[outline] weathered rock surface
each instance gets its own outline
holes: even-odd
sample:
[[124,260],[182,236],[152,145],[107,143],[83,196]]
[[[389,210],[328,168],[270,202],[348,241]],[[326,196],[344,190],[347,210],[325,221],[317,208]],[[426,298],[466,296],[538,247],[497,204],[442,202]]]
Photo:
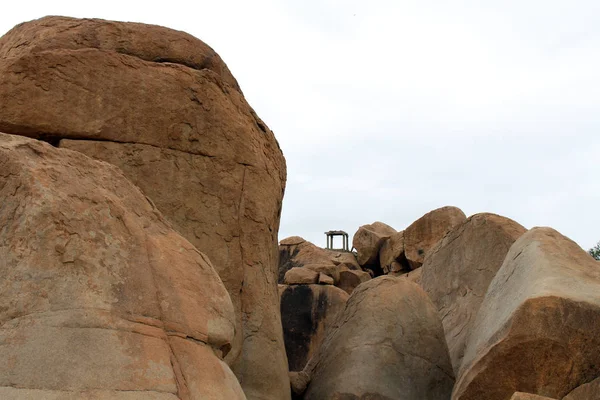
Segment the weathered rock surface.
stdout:
[[511,247],[502,266],[490,284],[471,330],[458,380],[454,388],[453,399],[458,400],[482,399],[497,400],[509,398],[516,390],[561,399],[579,385],[592,380],[600,375],[600,271],[595,260],[575,243],[550,228],[534,228],[521,236]]
[[596,378],[596,379],[590,382],[582,384],[582,385],[576,388],[563,398],[563,400],[595,400],[600,399],[600,378]]
[[116,165],[150,198],[182,235],[208,255],[231,296],[236,314],[236,336],[226,360],[232,365],[249,398],[288,398],[289,388],[277,293],[277,234],[286,172],[284,159],[273,134],[248,105],[226,66],[211,48],[189,35],[157,26],[55,17],[49,17],[17,26],[0,40],[0,131],[44,139]]
[[446,206],[432,211],[426,214],[414,222],[404,230],[404,253],[409,265],[413,269],[419,268],[422,264],[428,251],[454,227],[462,223],[466,220],[465,214],[457,207]]
[[449,399],[454,380],[440,319],[434,306],[423,291],[417,285],[404,279],[383,276],[363,284],[351,295],[345,308],[322,345],[313,375],[305,395],[305,400],[340,399],[405,399],[410,400]]
[[355,234],[354,233],[352,244],[357,251],[357,260],[360,266],[364,266],[371,264],[379,263],[378,258],[380,248],[385,240],[397,231],[390,226],[378,221],[371,224],[361,226]]
[[384,274],[391,273],[401,273],[410,271],[411,269],[407,262],[404,252],[404,230],[393,234],[383,242],[379,251],[379,259],[381,268]]
[[220,279],[206,257],[174,230],[150,201],[113,166],[92,160],[80,153],[57,149],[45,143],[23,137],[0,134],[0,305],[0,393],[3,398],[74,398],[96,395],[100,398],[135,399],[147,398],[164,399],[245,399],[244,394],[229,367],[219,357],[230,351],[235,323],[233,305]]
[[284,283],[289,285],[308,284],[314,284],[318,283],[319,272],[307,268],[295,267],[286,272],[284,279]]
[[336,287],[319,285],[298,285],[292,286],[280,285],[281,309],[283,328],[289,367],[289,371],[302,371],[308,361],[319,349],[325,337],[327,330],[333,323],[339,312],[343,310],[349,296],[346,292]]
[[[350,269],[354,269],[361,270],[353,253],[326,249],[321,248],[296,235],[282,240],[279,245],[279,283],[283,283],[284,276],[288,270],[297,267],[304,267],[318,265],[323,267],[327,266],[332,267],[344,264]],[[337,282],[338,278],[329,273]]]
[[536,394],[527,393],[521,392],[515,392],[511,398],[509,399],[512,400],[555,400],[548,397],[536,395]]
[[418,268],[418,269],[411,271],[407,273],[399,273],[401,274],[392,273],[389,275],[393,276],[396,276],[403,279],[406,279],[417,284],[421,286],[422,268]]
[[441,316],[449,351],[455,374],[457,374],[462,360],[467,339],[478,310],[489,285],[503,262],[512,244],[527,230],[523,226],[509,219],[493,214],[484,213],[472,216],[456,227],[431,249],[422,267],[421,285],[436,306]]
[[371,275],[365,271],[351,270],[344,270],[346,269],[340,271],[339,275],[340,277],[339,282],[337,285],[339,288],[345,291],[349,294],[353,292],[356,287],[365,282],[371,280]]

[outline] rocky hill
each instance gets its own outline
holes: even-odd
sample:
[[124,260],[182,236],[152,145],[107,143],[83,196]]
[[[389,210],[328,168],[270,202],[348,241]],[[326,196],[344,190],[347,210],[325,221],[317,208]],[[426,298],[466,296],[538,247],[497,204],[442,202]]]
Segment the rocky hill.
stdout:
[[18,25],[0,39],[0,275],[0,399],[251,400],[401,400],[600,400],[600,265],[575,243],[550,227],[528,229],[507,218],[487,212],[467,217],[457,206],[432,210],[400,231],[380,221],[361,226],[352,238],[353,252],[321,248],[297,236],[278,241],[279,220],[286,181],[286,163],[275,136],[247,103],[235,78],[215,51],[192,35],[157,26],[90,19],[48,17]]

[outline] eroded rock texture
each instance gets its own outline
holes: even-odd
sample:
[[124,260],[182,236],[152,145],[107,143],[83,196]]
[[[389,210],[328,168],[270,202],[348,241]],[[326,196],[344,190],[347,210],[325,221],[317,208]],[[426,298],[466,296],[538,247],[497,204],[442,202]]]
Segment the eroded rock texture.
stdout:
[[317,353],[328,329],[334,322],[339,312],[343,310],[349,296],[346,292],[336,287],[328,285],[280,285],[281,309],[283,327],[289,366],[289,371],[302,371],[311,357]]
[[437,307],[441,317],[454,370],[457,374],[461,364],[467,339],[481,303],[490,283],[502,264],[511,246],[527,229],[510,219],[493,214],[484,213],[472,216],[456,227],[431,249],[422,267],[421,285]]
[[442,326],[436,309],[422,289],[406,279],[383,276],[360,285],[351,295],[344,310],[322,345],[314,371],[304,398],[308,400],[337,399],[397,399],[418,400],[449,399],[454,381]]
[[203,42],[187,34],[155,26],[97,20],[81,20],[59,17],[49,17],[17,26],[0,40],[0,130],[47,140],[64,148],[70,148],[115,165],[150,198],[179,232],[198,248],[206,252],[230,294],[236,315],[236,335],[226,361],[231,364],[249,398],[289,398],[289,387],[277,292],[277,233],[286,174],[285,161],[273,134],[248,105],[232,75],[217,54]]
[[502,266],[490,284],[471,330],[458,380],[454,389],[453,399],[468,400],[474,399],[505,400],[518,391],[560,399],[577,387],[596,378],[600,372],[600,271],[596,261],[576,244],[551,228],[534,228],[521,236],[511,247]]
[[70,398],[186,400],[199,399],[246,399],[237,380],[221,357],[230,351],[234,336],[235,318],[230,297],[207,257],[174,230],[158,210],[116,167],[95,161],[77,152],[56,149],[45,143],[23,137],[0,134],[0,326],[0,393],[3,398]]

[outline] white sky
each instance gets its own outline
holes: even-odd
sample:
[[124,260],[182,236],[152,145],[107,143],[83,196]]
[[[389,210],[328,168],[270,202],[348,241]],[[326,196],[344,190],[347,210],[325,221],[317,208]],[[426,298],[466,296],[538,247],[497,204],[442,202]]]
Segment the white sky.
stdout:
[[360,225],[380,220],[400,230],[428,211],[444,205],[458,205],[467,215],[487,211],[510,217],[527,227],[550,225],[588,249],[600,238],[600,1],[509,0],[449,1],[366,0],[144,1],[112,1],[92,2],[55,0],[5,4],[0,15],[0,35],[18,23],[51,14],[153,23],[189,32],[208,43],[222,56],[239,82],[250,104],[276,134],[288,162],[288,180],[279,238],[298,234],[324,247],[326,230],[343,229],[352,235]]

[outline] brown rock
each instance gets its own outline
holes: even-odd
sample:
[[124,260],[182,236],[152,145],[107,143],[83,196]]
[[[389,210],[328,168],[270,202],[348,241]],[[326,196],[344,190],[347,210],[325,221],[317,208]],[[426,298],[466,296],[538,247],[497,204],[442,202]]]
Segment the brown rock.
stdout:
[[330,276],[326,275],[323,273],[319,273],[319,277],[318,282],[319,284],[330,285],[334,285],[334,279]]
[[284,279],[284,283],[289,285],[308,284],[314,284],[318,283],[319,276],[319,272],[312,270],[307,268],[295,267],[286,272]]
[[422,265],[428,251],[454,227],[462,223],[466,220],[466,216],[459,208],[447,206],[432,211],[426,214],[410,225],[404,232],[404,246],[405,256],[411,268],[414,269],[418,268]]
[[548,397],[536,395],[536,394],[527,393],[521,392],[515,392],[511,398],[509,399],[512,400],[555,400]]
[[325,275],[332,278],[334,284],[338,283],[340,278],[340,267],[332,264],[306,264],[303,268],[309,269]]
[[380,266],[385,274],[392,272],[398,273],[399,272],[407,272],[411,270],[404,255],[404,230],[393,234],[384,241],[379,251]]
[[0,388],[0,397],[4,400],[77,400],[83,399],[104,400],[179,400],[180,398],[173,394],[153,392],[126,392],[116,391],[94,390],[81,392],[77,391],[71,392],[33,389],[25,389],[6,387]]
[[[326,249],[321,248],[297,236],[284,239],[280,242],[279,249],[279,282],[282,283],[285,273],[292,268],[313,265],[328,266],[327,269],[344,263],[351,269],[360,269],[360,268],[353,253]],[[338,279],[335,275],[327,274],[335,278],[336,283]]]
[[357,399],[361,398],[421,400],[449,398],[454,380],[440,319],[435,308],[427,296],[417,285],[404,279],[383,276],[372,280],[362,285],[354,291],[321,348],[313,375],[305,395],[305,400],[326,399]]
[[454,372],[458,373],[471,327],[489,284],[502,264],[511,245],[527,230],[514,221],[494,214],[483,213],[472,216],[456,227],[432,248],[428,254],[422,267],[421,285],[436,306],[441,316]]
[[563,400],[596,400],[600,399],[600,377],[590,382],[582,384],[582,385],[576,388],[563,398]]
[[328,329],[333,323],[339,312],[343,310],[349,296],[346,292],[336,287],[319,285],[296,285],[280,287],[282,321],[289,367],[289,371],[302,371],[309,359],[317,353],[324,339]]
[[458,400],[482,399],[497,400],[508,398],[517,390],[561,399],[576,387],[600,375],[600,271],[595,260],[575,243],[550,228],[534,228],[521,236],[511,247],[502,266],[490,284],[471,330],[458,380],[454,388],[453,399]]
[[422,268],[418,268],[418,269],[405,273],[397,274],[393,273],[389,274],[392,276],[396,276],[403,279],[406,279],[422,287],[421,283],[422,275]]
[[[22,137],[0,134],[0,276],[0,387],[4,398],[75,398],[97,392],[100,398],[139,399],[138,392],[155,399],[245,399],[239,384],[226,364],[217,357],[229,352],[234,335],[235,318],[232,303],[221,281],[206,257],[174,230],[144,194],[111,165],[94,161],[79,153],[54,148],[47,144]],[[124,392],[137,392],[128,397]]]
[[206,251],[230,294],[236,314],[236,336],[227,359],[240,379],[249,398],[289,398],[289,388],[276,287],[277,265],[277,235],[285,177],[285,162],[274,136],[248,105],[226,66],[209,46],[187,34],[149,25],[50,17],[17,26],[0,41],[0,128],[10,133],[43,138],[86,154],[117,165],[156,205],[182,234],[197,247]]
[[371,279],[371,275],[365,271],[349,270],[340,270],[340,278],[339,282],[337,286],[341,289],[345,291],[350,295],[354,290],[354,289],[362,283],[367,281]]
[[336,265],[346,265],[350,269],[356,270],[360,270],[361,268],[357,260],[355,255],[351,252],[331,250],[325,249],[329,255],[331,261]]
[[378,263],[379,250],[384,241],[397,231],[393,228],[381,222],[375,222],[368,225],[364,225],[360,227],[353,237],[353,246],[357,251],[357,260],[360,266]]

